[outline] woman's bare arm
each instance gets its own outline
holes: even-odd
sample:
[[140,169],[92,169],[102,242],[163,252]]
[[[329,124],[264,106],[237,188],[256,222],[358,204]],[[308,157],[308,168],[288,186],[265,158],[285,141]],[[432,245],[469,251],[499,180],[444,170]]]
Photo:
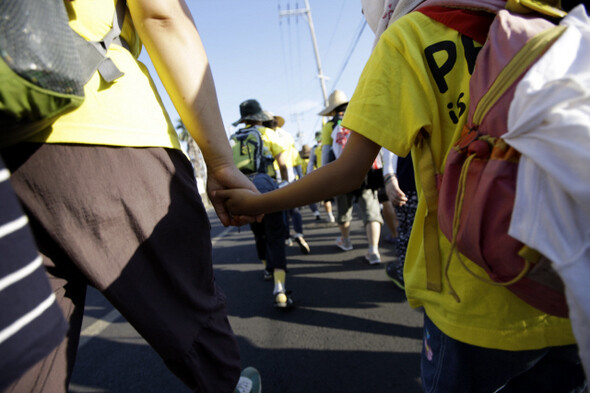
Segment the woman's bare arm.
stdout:
[[[191,14],[184,0],[128,0],[128,6],[135,26],[161,80],[187,129],[201,149],[208,169],[208,183],[207,188],[217,213],[224,225],[244,223],[231,220],[223,205],[213,197],[213,191],[238,187],[257,192],[252,183],[235,168],[231,151],[220,114],[215,86],[206,53]],[[251,222],[253,217],[241,218]]]

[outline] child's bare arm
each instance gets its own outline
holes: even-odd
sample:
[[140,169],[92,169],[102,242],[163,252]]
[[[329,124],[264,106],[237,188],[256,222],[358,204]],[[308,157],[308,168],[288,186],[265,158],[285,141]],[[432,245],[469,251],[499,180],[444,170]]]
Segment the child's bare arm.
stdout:
[[301,206],[327,199],[331,197],[349,192],[359,187],[366,175],[381,147],[358,133],[352,132],[351,136],[340,157],[335,161],[312,172],[301,179],[282,188],[265,194],[259,195],[247,190],[221,190],[216,193],[216,197],[225,198],[226,208],[234,215],[246,214],[251,215],[279,211]]

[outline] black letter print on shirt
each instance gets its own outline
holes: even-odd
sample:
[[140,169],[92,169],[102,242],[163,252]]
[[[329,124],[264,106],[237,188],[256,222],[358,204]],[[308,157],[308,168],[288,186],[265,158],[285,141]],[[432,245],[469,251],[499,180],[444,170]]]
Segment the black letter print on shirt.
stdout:
[[474,69],[477,56],[480,51],[482,47],[481,46],[475,47],[475,41],[468,37],[461,34],[461,39],[464,49],[465,58],[468,66],[468,71],[471,76]]
[[457,124],[459,121],[459,119],[463,114],[467,108],[465,103],[461,102],[462,97],[463,99],[464,93],[460,93],[456,103],[456,107],[457,107],[459,111],[458,115],[456,114],[454,110],[454,106],[452,102],[447,104],[447,108],[449,109],[449,115],[453,124]]
[[[455,44],[451,41],[441,41],[428,47],[424,50],[427,63],[439,89],[440,93],[444,93],[448,90],[448,86],[445,80],[445,75],[449,73],[455,64],[457,59],[457,53]],[[446,61],[440,67],[437,63],[434,54],[442,51],[446,52],[448,57]]]

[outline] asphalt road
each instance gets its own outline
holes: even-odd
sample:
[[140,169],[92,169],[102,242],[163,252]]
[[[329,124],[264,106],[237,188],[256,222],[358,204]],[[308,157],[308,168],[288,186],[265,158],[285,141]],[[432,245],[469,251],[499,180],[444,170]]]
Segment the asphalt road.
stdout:
[[[257,259],[252,235],[248,227],[226,229],[211,215],[216,279],[227,294],[229,319],[240,343],[243,366],[255,366],[262,375],[263,393],[324,393],[339,392],[344,393],[421,392],[419,372],[422,314],[408,306],[405,296],[386,276],[382,266],[370,266],[363,257],[367,247],[361,222],[356,218],[352,226],[352,239],[355,250],[343,253],[334,244],[339,232],[337,227],[314,219],[307,207],[303,211],[305,237],[311,247],[310,255],[302,255],[296,246],[289,247],[287,287],[292,290],[296,308],[289,310],[275,309],[272,304],[272,283],[262,280],[262,266]],[[189,391],[165,367],[162,361],[138,334],[98,292],[91,290],[88,295],[82,339],[69,392],[165,393]],[[380,247],[383,263],[394,259],[393,247],[382,241]]]

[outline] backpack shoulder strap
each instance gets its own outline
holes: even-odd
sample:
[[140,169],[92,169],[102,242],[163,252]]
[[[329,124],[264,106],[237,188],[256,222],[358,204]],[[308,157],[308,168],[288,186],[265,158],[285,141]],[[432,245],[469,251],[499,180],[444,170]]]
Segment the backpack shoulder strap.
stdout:
[[262,137],[260,129],[256,126],[249,126],[251,127],[246,127],[241,129],[236,132],[238,133],[245,134],[250,132],[253,131],[260,137]]
[[123,46],[128,49],[127,44],[120,37],[126,11],[126,0],[118,0],[116,6],[111,30],[99,41],[89,41],[78,34],[74,34],[75,43],[80,55],[82,63],[82,70],[85,76],[87,82],[97,69],[101,76],[106,82],[110,83],[124,75],[116,66],[112,60],[105,55],[113,42]]
[[[558,25],[547,29],[535,35],[526,42],[500,70],[486,91],[476,92],[480,95],[473,95],[470,110],[471,123],[480,124],[490,108],[494,106],[498,100],[517,80],[523,76],[525,71],[553,44],[566,29],[564,25]],[[478,75],[474,75],[474,80],[478,79]]]
[[426,215],[424,219],[423,235],[424,255],[426,266],[427,289],[433,291],[438,292],[442,292],[442,263],[439,245],[438,214],[438,192],[437,181],[440,177],[435,164],[430,144],[430,135],[422,129],[416,141],[415,146],[421,186],[426,204]]

